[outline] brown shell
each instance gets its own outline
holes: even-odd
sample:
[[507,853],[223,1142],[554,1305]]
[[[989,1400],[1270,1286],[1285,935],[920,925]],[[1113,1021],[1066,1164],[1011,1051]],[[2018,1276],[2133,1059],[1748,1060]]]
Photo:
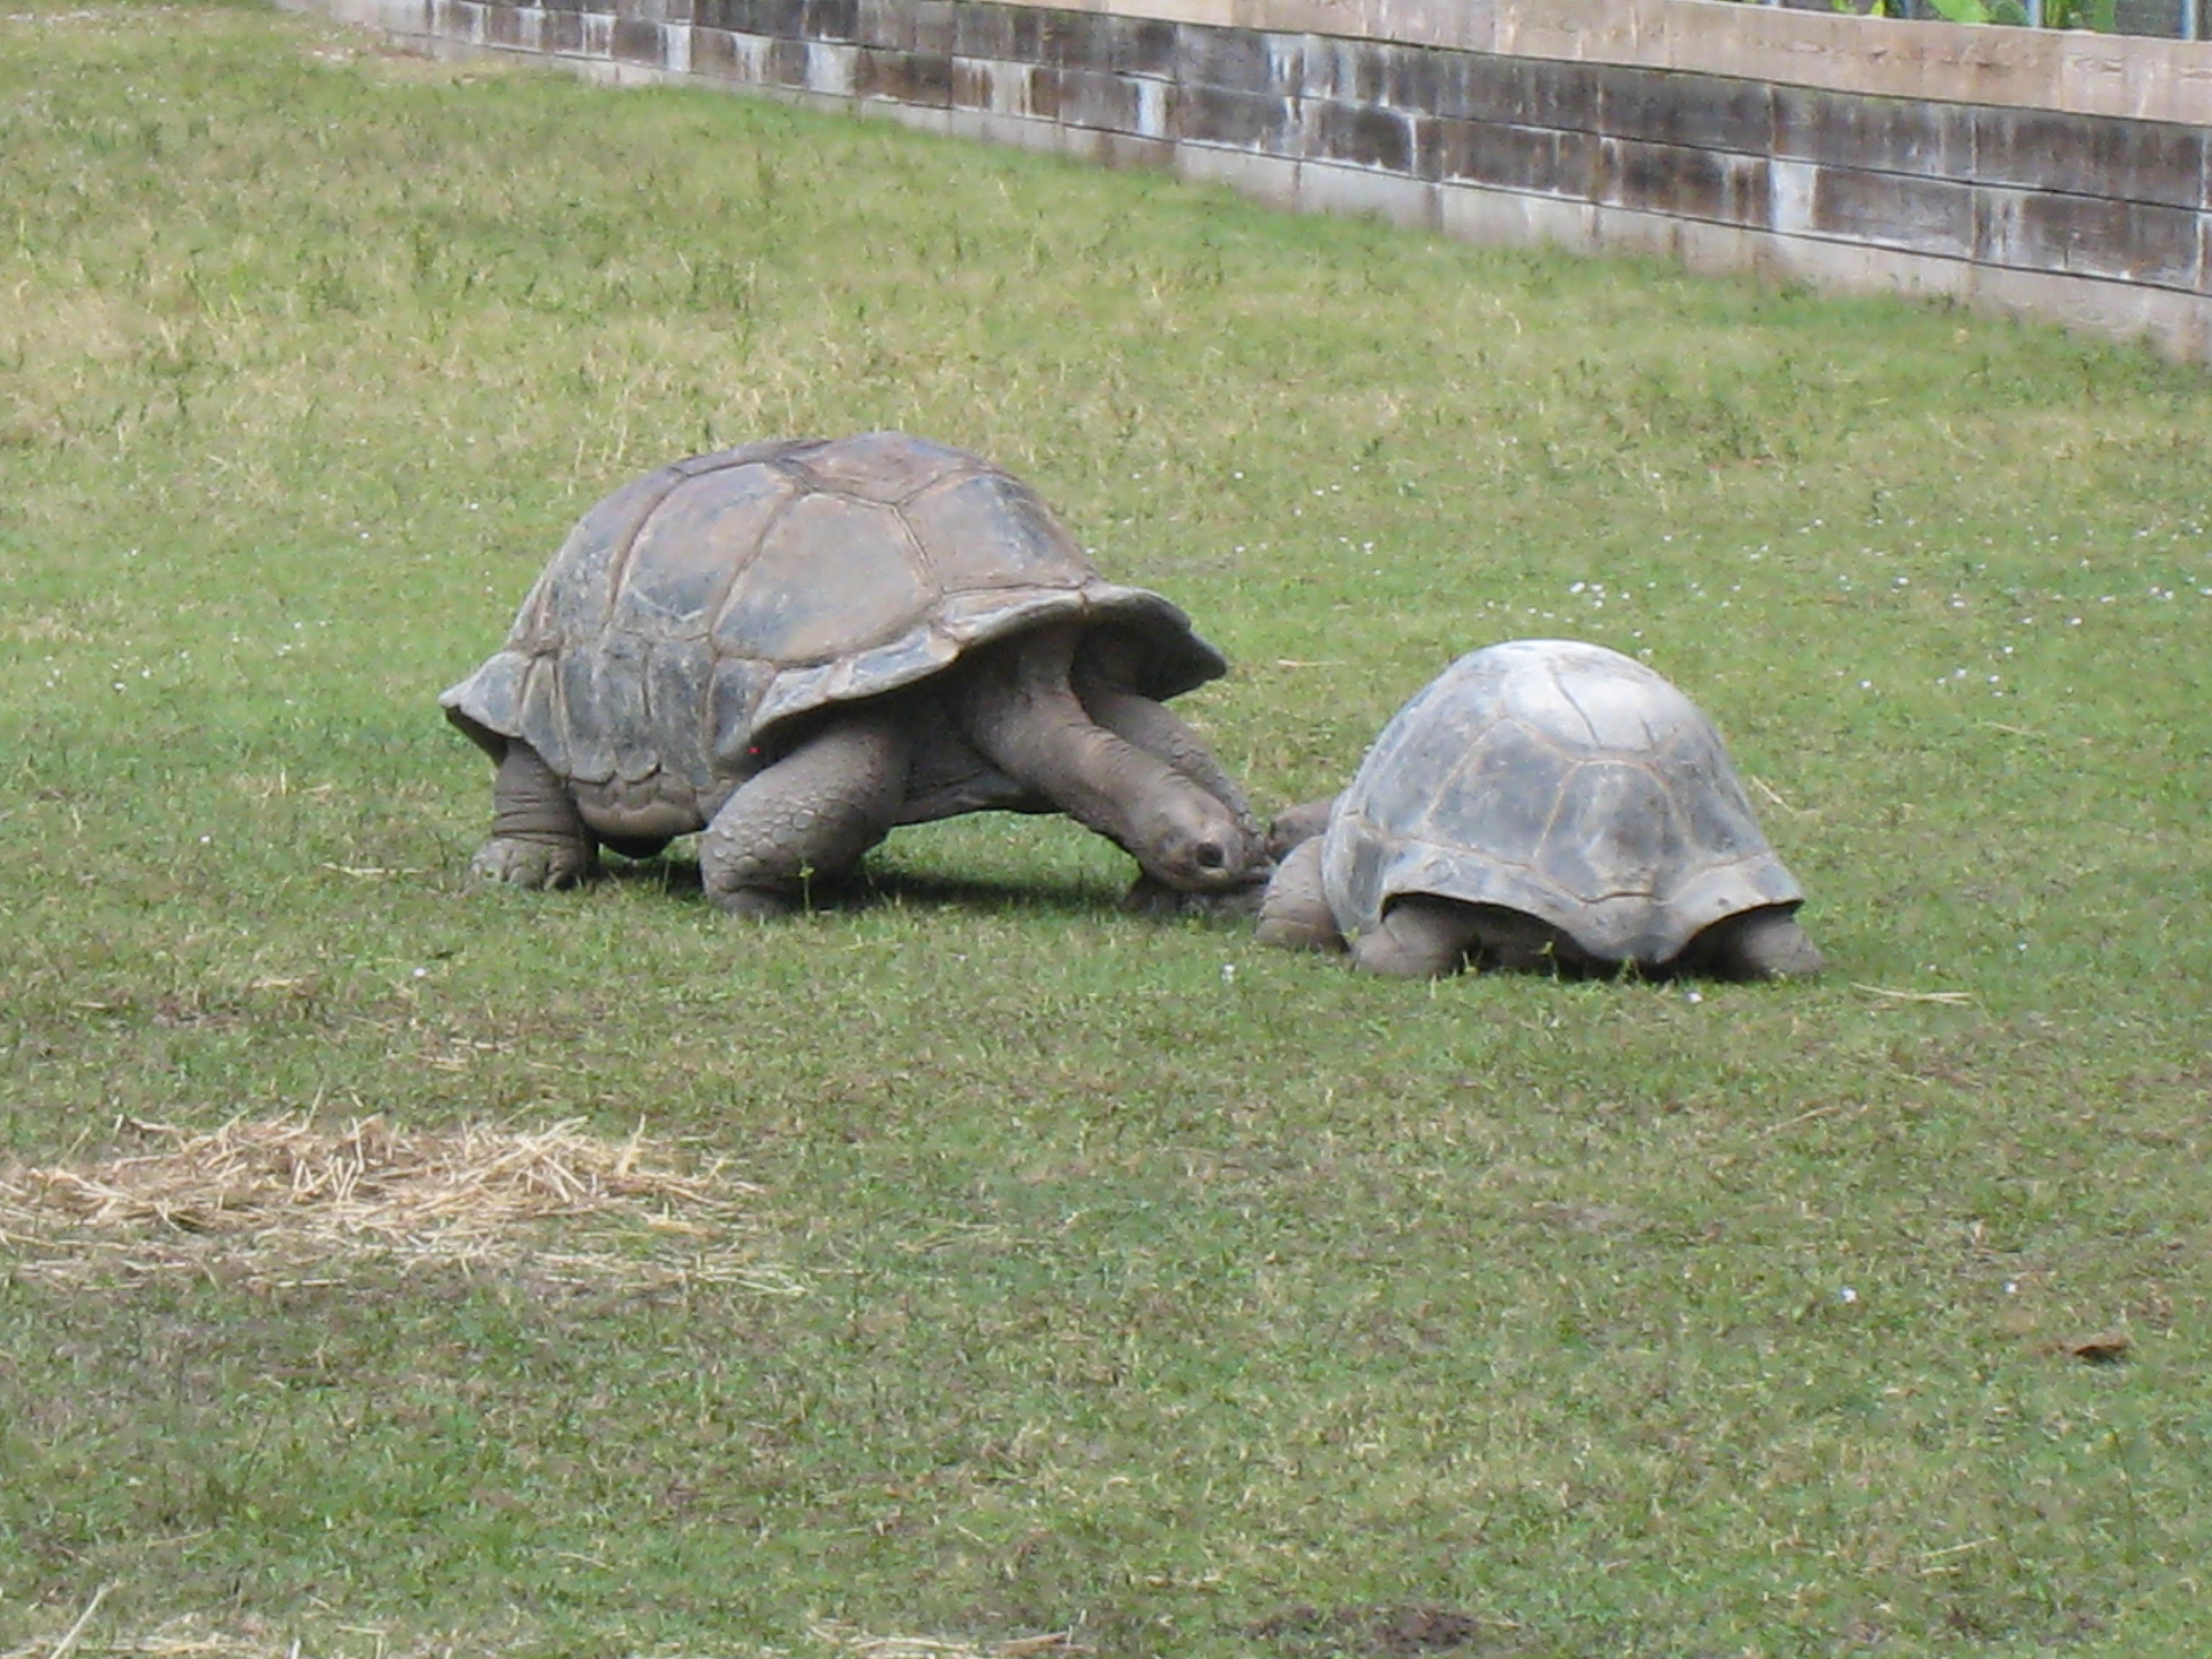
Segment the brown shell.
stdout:
[[[882,432],[836,440],[769,442],[679,461],[630,483],[597,504],[574,529],[524,602],[505,647],[440,698],[450,718],[496,757],[510,738],[527,741],[564,780],[589,789],[601,811],[699,826],[794,722],[816,711],[926,683],[973,647],[1053,621],[1117,626],[1140,644],[1139,690],[1164,700],[1223,673],[1224,660],[1164,597],[1103,580],[1060,521],[1029,487],[976,455],[901,433]],[[923,735],[908,820],[993,805],[1025,804],[962,744]]]

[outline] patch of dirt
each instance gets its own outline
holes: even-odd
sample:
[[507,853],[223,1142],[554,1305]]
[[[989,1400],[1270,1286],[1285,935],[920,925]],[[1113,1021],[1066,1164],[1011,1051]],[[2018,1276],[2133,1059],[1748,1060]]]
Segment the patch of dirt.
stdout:
[[1304,1659],[1341,1656],[1345,1659],[1413,1659],[1432,1654],[1505,1656],[1517,1650],[1514,1626],[1456,1609],[1428,1604],[1322,1610],[1308,1606],[1295,1607],[1247,1626],[1249,1634]]

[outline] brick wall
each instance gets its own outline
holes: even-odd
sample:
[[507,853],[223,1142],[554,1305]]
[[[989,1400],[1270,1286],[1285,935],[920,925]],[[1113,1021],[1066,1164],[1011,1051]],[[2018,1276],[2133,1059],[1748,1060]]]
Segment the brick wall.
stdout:
[[[1705,270],[1753,270],[1828,285],[1932,294],[2152,342],[2175,355],[2212,362],[2212,46],[2108,40],[1784,14],[1696,0],[1554,0],[1524,20],[1510,0],[1437,8],[1424,1],[1137,0],[1071,9],[1017,0],[295,0],[419,38],[434,48],[550,54],[612,82],[681,80],[899,119],[939,131],[1216,180],[1291,210],[1376,213],[1404,225],[1478,240],[1661,252]],[[1622,15],[1648,19],[1643,29],[1597,27]],[[1686,54],[1726,68],[1683,68]]]

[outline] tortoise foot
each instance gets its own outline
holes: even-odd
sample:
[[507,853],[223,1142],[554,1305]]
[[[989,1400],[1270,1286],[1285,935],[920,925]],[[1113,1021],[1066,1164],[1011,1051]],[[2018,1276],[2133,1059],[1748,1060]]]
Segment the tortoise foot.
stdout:
[[1823,972],[1826,960],[1803,928],[1788,910],[1756,910],[1726,921],[1707,930],[1711,945],[1705,954],[1708,969],[1719,977],[1749,981],[1810,978]]
[[799,896],[777,890],[757,887],[742,887],[721,890],[709,890],[708,896],[713,904],[727,915],[758,921],[777,921],[795,915],[803,908]]
[[479,883],[541,890],[565,889],[579,884],[591,871],[593,858],[589,845],[566,839],[539,839],[495,836],[479,848],[469,866],[470,878]]

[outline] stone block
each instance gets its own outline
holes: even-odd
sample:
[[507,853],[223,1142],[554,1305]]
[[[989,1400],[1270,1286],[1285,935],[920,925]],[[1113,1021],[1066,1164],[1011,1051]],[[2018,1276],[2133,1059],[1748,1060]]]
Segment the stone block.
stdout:
[[1405,228],[1434,230],[1438,228],[1438,209],[1432,187],[1419,180],[1383,172],[1306,161],[1297,168],[1294,205],[1299,210],[1380,218]]
[[1725,222],[1766,224],[1770,218],[1767,158],[1739,155],[1721,151],[1607,137],[1599,142],[1595,198],[1603,205]]
[[951,52],[957,57],[1006,60],[1017,58],[1015,29],[1016,20],[1024,14],[1023,9],[995,3],[961,3],[952,8],[954,39]]
[[1973,178],[1981,182],[2193,208],[2206,204],[2208,152],[2212,152],[2212,128],[2033,110],[1983,108],[1972,112],[1974,137]]
[[1419,169],[1421,176],[1443,181],[1475,184],[1530,192],[1594,199],[1597,192],[1601,140],[1592,133],[1454,120],[1422,122]]
[[1413,118],[1403,112],[1372,105],[1310,101],[1302,107],[1302,154],[1305,158],[1377,168],[1412,176],[1415,169]]
[[1974,258],[1988,264],[2067,273],[2185,290],[2197,289],[2201,280],[2203,235],[2202,216],[2195,211],[2158,204],[2046,192],[1987,188],[1978,191]]
[[651,69],[670,68],[670,27],[665,25],[624,15],[617,15],[612,25],[611,55],[620,63]]
[[1600,131],[1608,137],[1674,146],[1768,155],[1773,143],[1774,113],[1772,88],[1762,82],[1664,70],[1607,65],[1595,70]]
[[1790,86],[1774,87],[1774,155],[1782,157],[1850,168],[1968,177],[1975,148],[1973,110],[1964,105],[1860,95]]
[[1437,59],[1434,112],[1441,118],[1591,131],[1601,131],[1598,70],[1588,64],[1511,58],[1474,53],[1443,53]]
[[1064,125],[1136,136],[1139,130],[1139,85],[1133,78],[1108,72],[1070,68],[1058,71],[1057,118]]
[[1976,240],[1974,191],[1972,186],[1954,180],[1919,178],[1845,168],[1814,167],[1773,181],[1774,227],[1949,258],[1971,258]]
[[951,57],[863,46],[855,50],[853,91],[863,98],[890,100],[920,108],[947,108],[952,101],[953,62]]
[[1177,143],[1173,149],[1173,167],[1177,174],[1189,182],[1219,185],[1272,207],[1286,210],[1296,207],[1299,163],[1285,157],[1194,143]]
[[1442,184],[1434,186],[1439,230],[1448,237],[1480,245],[1521,247],[1556,246],[1583,253],[1598,252],[1597,210],[1591,203],[1529,196],[1479,185]]
[[1212,87],[1177,83],[1170,103],[1170,125],[1171,136],[1180,141],[1290,155],[1295,149],[1297,126],[1294,100],[1279,94],[1240,92]]
[[810,41],[857,42],[859,0],[804,0],[799,33]]
[[1288,95],[1302,79],[1302,41],[1295,37],[1272,36],[1255,29],[1179,27],[1175,77],[1180,84],[1253,94]]

